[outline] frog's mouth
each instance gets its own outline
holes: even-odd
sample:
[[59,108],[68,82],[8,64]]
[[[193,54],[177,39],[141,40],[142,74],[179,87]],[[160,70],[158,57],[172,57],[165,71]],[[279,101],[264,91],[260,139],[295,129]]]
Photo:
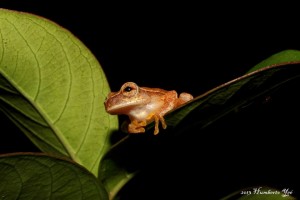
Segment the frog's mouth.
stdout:
[[129,104],[116,105],[110,106],[106,106],[106,111],[111,114],[125,114],[131,110],[135,105],[136,107],[136,103],[127,103]]
[[121,103],[119,102],[117,103],[113,101],[106,101],[105,104],[106,112],[108,112],[110,114],[127,114],[132,110],[139,107],[144,107],[145,104],[149,103],[144,99],[140,99],[142,100],[134,101],[122,101]]

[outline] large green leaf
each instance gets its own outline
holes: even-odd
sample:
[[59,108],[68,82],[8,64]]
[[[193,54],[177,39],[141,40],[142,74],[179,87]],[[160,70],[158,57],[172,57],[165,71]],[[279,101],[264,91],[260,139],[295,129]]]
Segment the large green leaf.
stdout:
[[0,184],[0,195],[1,199],[40,199],[45,200],[49,199],[80,200],[104,200],[109,199],[105,189],[96,177],[84,168],[73,162],[40,154],[15,154],[13,155],[0,156],[0,175],[1,179]]
[[52,152],[67,156],[85,167],[96,175],[98,174],[99,163],[102,156],[110,147],[109,135],[118,125],[117,117],[109,115],[105,112],[103,103],[106,96],[109,92],[109,86],[105,76],[97,60],[84,44],[68,31],[56,24],[39,16],[4,9],[0,9],[0,108],[30,139],[35,145],[45,152]]
[[[258,65],[259,67],[255,66],[255,71],[251,70],[245,75],[223,84],[197,97],[185,105],[167,114],[165,117],[168,127],[164,132],[161,128],[161,133],[157,136],[153,136],[153,123],[147,126],[148,133],[141,135],[129,135],[122,140],[110,150],[101,162],[100,176],[108,191],[111,191],[111,196],[114,196],[125,182],[130,180],[141,168],[141,166],[146,165],[156,148],[158,148],[156,143],[152,144],[154,138],[162,135],[169,138],[187,134],[191,128],[197,127],[197,129],[202,129],[210,125],[217,120],[232,112],[237,112],[241,109],[245,108],[259,98],[268,98],[268,95],[286,83],[296,78],[300,78],[300,52],[287,50],[279,53],[269,58]],[[270,63],[273,65],[268,66]],[[290,60],[293,62],[288,62]]]

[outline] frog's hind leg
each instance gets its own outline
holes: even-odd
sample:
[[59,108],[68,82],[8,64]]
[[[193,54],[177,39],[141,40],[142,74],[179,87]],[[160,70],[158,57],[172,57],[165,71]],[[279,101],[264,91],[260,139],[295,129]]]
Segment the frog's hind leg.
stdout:
[[176,107],[177,107],[193,99],[193,96],[191,94],[183,92],[183,93],[180,94],[178,99],[177,100]]

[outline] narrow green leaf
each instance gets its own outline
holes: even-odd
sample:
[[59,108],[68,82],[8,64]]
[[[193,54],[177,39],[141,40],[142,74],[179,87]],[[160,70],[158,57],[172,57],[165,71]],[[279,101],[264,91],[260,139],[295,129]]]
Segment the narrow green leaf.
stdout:
[[69,161],[41,154],[8,154],[5,156],[0,156],[0,175],[1,179],[0,184],[0,195],[1,199],[41,199],[45,200],[49,199],[80,200],[107,200],[108,198],[106,191],[95,176],[85,169],[74,162]]
[[[300,77],[300,65],[295,62],[288,62],[285,64],[275,65],[268,67],[264,67],[228,82],[221,85],[197,97],[188,103],[177,109],[167,114],[165,117],[168,127],[165,131],[161,129],[160,135],[166,135],[165,137],[172,137],[187,134],[191,128],[196,127],[202,129],[212,124],[217,120],[227,115],[232,112],[237,112],[241,109],[245,109],[249,105],[256,101],[259,98],[263,99],[288,82],[292,80]],[[141,166],[148,165],[142,162],[147,162],[158,145],[152,145],[153,138],[158,136],[153,136],[153,122],[147,126],[148,133],[141,135],[130,135],[126,137],[112,148],[101,161],[100,176],[108,191],[116,191],[120,183],[130,180],[135,173],[141,170]],[[130,146],[134,146],[135,151],[128,151]],[[135,162],[135,166],[132,166],[132,162]]]
[[[192,112],[199,112],[194,120],[198,126],[206,127],[218,119],[226,115],[231,111],[236,110],[249,104],[257,98],[262,96],[266,96],[271,92],[289,81],[299,77],[300,75],[300,51],[285,51],[276,55],[280,55],[281,59],[289,60],[282,55],[292,55],[291,60],[296,62],[292,62],[281,63],[276,56],[272,56],[265,60],[271,63],[277,60],[279,63],[278,65],[274,64],[271,66],[265,66],[261,63],[258,68],[256,65],[256,71],[253,71],[246,74],[233,80],[223,84],[197,97],[187,104],[182,107],[175,110],[168,114],[166,117],[167,124],[174,127],[178,125],[184,118]],[[295,56],[298,52],[299,56],[299,62],[295,61]]]
[[[217,119],[227,114],[227,111],[231,111],[245,104],[249,103],[255,98],[265,94],[278,87],[288,81],[295,78],[299,77],[299,71],[300,57],[300,51],[294,50],[285,50],[269,57],[252,68],[244,75],[221,85],[197,97],[182,107],[172,111],[166,116],[167,124],[174,127],[178,125],[188,114],[197,108],[203,112],[206,108],[213,109],[219,106],[225,107],[225,103],[232,99],[236,99],[236,94],[242,90],[246,90],[249,95],[243,96],[239,103],[230,108],[225,112],[220,113],[221,110],[216,110],[217,114],[212,117],[207,118],[203,116],[194,120],[199,121],[203,118],[206,127],[208,125]],[[153,127],[153,123],[148,126],[148,129]],[[263,92],[256,93],[261,89],[265,90]],[[273,83],[268,83],[269,79],[273,81]],[[210,116],[212,113],[207,112]],[[277,80],[276,77],[280,77]],[[250,95],[255,95],[251,97]]]
[[103,103],[109,91],[109,86],[100,65],[97,60],[84,44],[68,31],[56,24],[39,16],[4,9],[0,9],[0,110],[6,114],[31,140],[38,147],[45,152],[51,152],[67,156],[84,166],[97,176],[100,159],[110,147],[109,134],[118,127],[117,117],[109,115],[105,112]]
[[267,67],[271,67],[274,65],[279,65],[291,63],[299,63],[300,61],[300,51],[296,50],[285,50],[273,55],[259,63],[249,70],[248,73]]

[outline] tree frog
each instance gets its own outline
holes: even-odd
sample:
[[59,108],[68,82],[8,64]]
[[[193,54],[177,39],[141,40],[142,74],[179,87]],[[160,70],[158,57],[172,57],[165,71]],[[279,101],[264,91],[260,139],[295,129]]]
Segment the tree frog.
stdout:
[[122,85],[121,89],[117,92],[113,92],[109,93],[104,103],[106,111],[110,114],[115,115],[127,115],[130,120],[128,127],[128,133],[141,133],[145,132],[145,126],[154,120],[155,121],[154,134],[156,136],[159,132],[159,122],[161,122],[162,128],[165,130],[167,126],[164,117],[166,113],[193,99],[192,95],[188,93],[181,93],[178,98],[178,93],[174,90],[167,91],[163,89],[157,88],[139,87],[136,83],[132,82],[127,82]]

